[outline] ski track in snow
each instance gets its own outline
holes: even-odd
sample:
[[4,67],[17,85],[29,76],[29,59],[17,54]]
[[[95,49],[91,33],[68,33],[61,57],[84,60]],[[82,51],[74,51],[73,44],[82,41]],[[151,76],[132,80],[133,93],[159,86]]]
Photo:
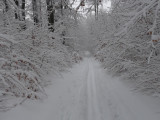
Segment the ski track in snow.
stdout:
[[53,82],[53,84],[49,86],[46,90],[48,97],[42,101],[32,101],[28,100],[20,106],[17,107],[9,111],[4,113],[0,113],[0,120],[160,120],[160,99],[155,99],[148,97],[142,95],[136,94],[124,85],[121,81],[116,78],[110,77],[102,68],[99,63],[92,58],[85,58],[83,62],[71,69],[71,71],[63,74],[63,77],[56,77],[53,75],[48,76],[46,79],[51,79]]
[[100,120],[100,115],[98,106],[97,95],[95,80],[95,76],[93,75],[95,75],[92,62],[90,61],[88,61],[88,70],[87,85],[88,100],[87,104],[88,102],[88,120]]

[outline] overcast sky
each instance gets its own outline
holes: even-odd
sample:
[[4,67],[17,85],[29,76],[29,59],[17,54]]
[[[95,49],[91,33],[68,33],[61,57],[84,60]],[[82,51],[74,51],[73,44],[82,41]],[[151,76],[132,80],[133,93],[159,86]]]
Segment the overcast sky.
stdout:
[[[111,1],[109,0],[102,0],[103,9],[106,10],[108,10],[111,5]],[[75,8],[79,5],[80,1],[81,0],[76,0],[76,1],[73,6]],[[88,7],[89,4],[90,3],[86,2],[84,8]],[[82,11],[82,9],[79,10]]]

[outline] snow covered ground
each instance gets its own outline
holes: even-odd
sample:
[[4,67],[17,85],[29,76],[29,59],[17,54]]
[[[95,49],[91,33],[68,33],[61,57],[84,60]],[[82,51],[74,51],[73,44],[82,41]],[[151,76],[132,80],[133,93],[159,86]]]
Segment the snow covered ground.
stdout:
[[151,98],[144,95],[140,95],[139,93],[135,93],[125,85],[121,81],[116,78],[113,78],[106,73],[102,68],[100,64],[92,58],[85,58],[84,61],[77,65],[68,72],[64,73],[62,77],[55,77],[54,75],[50,75],[47,79],[53,79],[52,85],[49,86],[46,91],[48,95],[48,98],[38,102],[36,101],[27,101],[21,105],[9,111],[4,113],[0,113],[0,120],[160,120],[160,100],[157,98]]

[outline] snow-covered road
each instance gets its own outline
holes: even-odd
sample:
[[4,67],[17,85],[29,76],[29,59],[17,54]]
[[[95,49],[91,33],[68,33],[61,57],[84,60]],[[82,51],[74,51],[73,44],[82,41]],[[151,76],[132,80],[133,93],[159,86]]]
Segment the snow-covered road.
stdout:
[[71,69],[70,72],[63,73],[63,77],[54,77],[54,75],[50,75],[47,79],[53,79],[53,84],[49,86],[49,87],[46,91],[49,97],[43,101],[39,102],[35,101],[27,101],[23,104],[5,113],[0,113],[0,120],[160,120],[160,110],[159,112],[160,104],[157,99],[152,99],[148,97],[143,96],[143,97],[130,91],[131,90],[125,86],[121,81],[115,78],[110,77],[102,68],[99,63],[92,58],[85,58],[83,62]]

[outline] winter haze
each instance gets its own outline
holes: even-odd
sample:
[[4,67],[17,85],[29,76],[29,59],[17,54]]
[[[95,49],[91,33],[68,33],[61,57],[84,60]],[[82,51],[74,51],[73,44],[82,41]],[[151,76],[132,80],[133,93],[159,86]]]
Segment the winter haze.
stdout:
[[160,0],[0,0],[0,120],[160,120]]

